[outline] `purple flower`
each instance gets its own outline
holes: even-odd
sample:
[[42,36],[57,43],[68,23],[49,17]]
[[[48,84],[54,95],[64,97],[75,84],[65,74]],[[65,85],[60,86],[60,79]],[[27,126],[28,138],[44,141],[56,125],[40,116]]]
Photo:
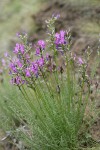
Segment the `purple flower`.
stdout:
[[20,37],[20,33],[16,33],[16,36],[19,37]]
[[60,44],[66,44],[65,37],[65,31],[61,30],[60,33]]
[[37,43],[37,45],[35,45],[36,51],[35,55],[37,55],[37,56],[41,54],[42,54],[42,52],[45,48],[46,44],[45,46],[45,41],[41,40],[40,39]]
[[46,60],[48,61],[49,60],[49,56],[50,56],[47,52],[46,55]]
[[67,42],[65,38],[65,36],[66,32],[62,30],[61,29],[60,33],[56,33],[55,36],[55,40],[56,48],[59,49],[59,46],[67,44]]
[[16,78],[16,83],[17,85],[21,84],[22,80],[22,78],[18,76]]
[[20,46],[19,42],[18,44],[17,42],[13,52],[16,54],[18,54]]
[[26,77],[31,77],[30,68],[26,68],[25,73],[26,73]]
[[24,55],[25,49],[23,44],[16,43],[16,45],[13,52],[16,54],[18,54],[20,51],[22,55],[23,53]]
[[30,58],[31,57],[27,54],[26,53],[25,57],[28,61]]
[[21,85],[25,83],[25,80],[22,80],[22,78],[18,76],[11,79],[11,84]]
[[12,59],[12,60],[10,64],[9,65],[11,75],[13,73],[18,73],[18,70],[20,67],[21,69],[23,65],[20,59],[16,58]]
[[8,57],[8,52],[5,52],[4,55],[6,57]]
[[53,14],[52,17],[58,19],[60,18],[60,14],[55,15],[57,14]]
[[35,75],[38,73],[38,65],[36,60],[34,63],[33,61],[30,69]]
[[24,48],[24,45],[20,44],[20,50],[19,50],[23,55],[25,50]]
[[20,61],[19,59],[17,62],[17,66],[20,68],[22,68],[23,65]]
[[44,48],[45,50],[45,41],[41,40],[39,40],[37,44],[39,47],[39,48],[43,50]]
[[11,62],[9,66],[10,68],[11,74],[13,72],[14,73],[18,72],[17,71],[16,65],[12,62]]
[[26,54],[25,57],[27,64],[30,64],[30,58],[29,54]]
[[76,54],[74,54],[73,59],[74,60],[76,60]]
[[61,34],[57,33],[55,35],[56,40],[55,43],[58,44],[59,44],[60,40],[60,35]]
[[5,66],[6,66],[6,62],[3,58],[1,61],[2,61],[2,65]]
[[84,62],[80,56],[78,59],[78,63],[81,65],[85,63]]
[[39,67],[43,67],[44,63],[44,58],[39,58],[41,59],[37,60],[37,65],[38,63]]
[[36,53],[35,53],[37,56],[40,55],[40,49],[38,48],[36,48]]

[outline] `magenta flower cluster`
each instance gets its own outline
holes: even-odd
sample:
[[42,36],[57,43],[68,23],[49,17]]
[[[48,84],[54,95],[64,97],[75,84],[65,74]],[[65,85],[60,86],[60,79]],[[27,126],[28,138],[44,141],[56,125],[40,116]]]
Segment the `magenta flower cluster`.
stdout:
[[55,36],[55,40],[56,48],[59,49],[59,47],[63,46],[61,45],[66,45],[67,43],[66,36],[66,32],[62,30],[61,29],[60,33],[56,33]]
[[31,55],[33,55],[32,50],[29,46],[30,45],[26,45],[17,43],[15,46],[13,51],[15,55],[10,61],[9,68],[10,72],[9,72],[12,77],[11,82],[13,84],[15,84],[19,86],[26,83],[26,84],[30,84],[31,81],[32,83],[32,78],[36,78],[40,75],[40,71],[44,71],[43,70],[44,65],[47,63],[47,55],[45,58],[42,54],[45,49],[46,45],[45,41],[43,40],[39,40],[35,46],[36,51],[36,55],[40,57],[36,60],[33,60],[33,56]]
[[37,46],[35,46],[36,48],[36,54],[37,56],[42,55],[43,50],[45,50],[45,46],[46,46],[44,41],[43,40],[39,40],[37,43]]
[[[19,37],[21,37],[22,43],[16,43],[16,44],[13,51],[15,55],[10,61],[9,67],[10,71],[10,75],[12,75],[12,78],[11,83],[15,84],[19,86],[26,83],[27,84],[32,84],[33,80],[34,79],[35,79],[42,75],[46,71],[51,72],[55,70],[55,68],[59,70],[58,68],[60,68],[59,66],[57,67],[56,64],[56,63],[52,61],[53,56],[52,58],[47,52],[44,56],[43,52],[45,52],[47,48],[46,43],[44,40],[40,40],[34,45],[35,51],[35,55],[39,57],[35,60],[32,58],[36,58],[33,55],[32,49],[29,45],[24,43],[24,42],[26,39],[26,36],[21,36],[19,34]],[[58,33],[55,33],[54,38],[53,44],[55,44],[55,48],[56,52],[62,54],[62,51],[66,53],[63,48],[64,46],[65,48],[65,50],[67,49],[68,43],[67,39],[67,35],[66,31],[62,30]],[[75,54],[72,59],[75,61],[76,59],[79,65],[83,65],[84,63],[84,62],[81,57],[79,57],[77,58]],[[3,63],[4,65],[4,60]]]
[[[47,53],[44,57],[43,53],[46,49],[46,42],[44,40],[40,40],[34,45],[35,49],[35,55],[39,57],[38,58],[37,60],[33,60],[34,56],[31,55],[33,55],[32,50],[32,46],[30,50],[28,50],[28,48],[29,46],[25,44],[23,39],[27,37],[25,36],[23,36],[21,40],[22,40],[22,43],[16,43],[16,44],[13,51],[15,55],[15,57],[12,57],[14,58],[10,60],[9,68],[10,70],[10,75],[12,75],[12,79],[11,81],[12,83],[17,85],[21,85],[25,83],[27,83],[27,84],[31,82],[33,78],[37,78],[38,76],[44,72],[44,70],[47,70],[48,63],[50,63],[49,54]],[[56,33],[55,36],[54,43],[56,47],[57,52],[58,50],[58,48],[62,46],[67,44],[66,36],[66,32],[62,30],[61,29],[60,33]],[[49,71],[52,71],[53,65],[51,67],[49,64]],[[21,37],[20,34],[19,37]]]
[[16,45],[13,52],[16,54],[20,53],[23,54],[24,54],[25,50],[24,45],[22,44],[16,43]]

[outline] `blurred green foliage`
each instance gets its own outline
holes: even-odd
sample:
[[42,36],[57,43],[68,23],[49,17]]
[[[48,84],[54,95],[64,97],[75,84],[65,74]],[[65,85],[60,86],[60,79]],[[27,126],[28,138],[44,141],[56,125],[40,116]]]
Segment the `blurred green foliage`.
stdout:
[[30,30],[34,30],[34,22],[32,18],[32,15],[37,12],[41,9],[41,5],[43,2],[43,0],[26,0],[22,1],[18,0],[7,0],[5,1],[0,1],[0,43],[1,41],[0,48],[0,52],[1,52],[5,51],[9,49],[10,41],[12,41],[16,38],[15,37],[16,32],[24,31],[29,32]]

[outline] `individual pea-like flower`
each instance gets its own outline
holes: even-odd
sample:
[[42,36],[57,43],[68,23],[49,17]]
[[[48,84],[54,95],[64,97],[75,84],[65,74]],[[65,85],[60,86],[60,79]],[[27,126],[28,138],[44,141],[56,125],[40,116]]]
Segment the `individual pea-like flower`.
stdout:
[[49,56],[50,56],[47,52],[46,55],[46,60],[48,61],[49,60]]
[[60,45],[61,46],[67,44],[67,42],[65,38],[66,32],[62,30],[61,29],[60,33],[56,33],[55,36],[55,41],[56,47],[58,50]]
[[17,68],[15,63],[13,62],[11,62],[9,66],[11,75],[13,73],[17,73]]
[[17,31],[16,36],[19,37],[20,35],[19,31],[18,33]]
[[4,57],[8,57],[8,52],[5,52],[4,55]]
[[74,54],[73,59],[75,62],[76,58],[76,54]]
[[39,67],[43,67],[44,63],[44,58],[41,58],[37,60],[37,63]]
[[44,49],[45,49],[45,41],[43,40],[39,40],[37,44],[39,47],[39,48]]
[[31,60],[29,54],[28,53],[24,55],[24,58],[27,64],[30,64]]
[[22,44],[16,43],[16,45],[13,52],[16,54],[20,53],[23,54],[24,54],[25,50],[24,45]]
[[60,14],[54,14],[53,13],[52,18],[59,19],[60,18]]
[[84,64],[84,62],[81,57],[78,57],[78,62],[80,65]]
[[25,79],[24,81],[20,76],[15,76],[17,77],[13,77],[10,82],[12,83],[10,84],[14,84],[19,86],[25,83]]
[[23,65],[23,62],[19,59],[17,58],[13,58],[10,63],[9,65],[10,73],[10,74],[15,73],[13,74],[18,73],[19,68],[20,69],[22,69]]
[[22,68],[23,65],[19,59],[18,58],[17,63],[18,68]]
[[35,62],[32,62],[30,69],[33,74],[37,75],[38,73],[38,66],[37,61],[33,61]]
[[12,59],[9,65],[10,71],[12,73],[18,73],[18,69],[20,69],[24,66],[23,65],[20,59],[16,58]]
[[19,50],[19,44],[17,42],[13,52],[16,54],[18,54]]
[[66,44],[65,37],[65,33],[66,35],[65,31],[61,30],[60,33],[60,44]]
[[37,56],[40,55],[40,48],[36,48],[36,54]]
[[26,68],[25,71],[26,78],[27,77],[31,77],[31,75],[30,68]]
[[1,63],[2,61],[2,66],[6,67],[4,66],[6,66],[6,62],[5,59],[2,58]]
[[18,50],[22,53],[20,54],[24,54],[25,51],[24,46],[23,44],[20,44],[20,50]]
[[44,40],[40,40],[37,42],[37,45],[35,45],[36,51],[35,55],[36,54],[38,57],[40,55],[45,48],[46,45]]

